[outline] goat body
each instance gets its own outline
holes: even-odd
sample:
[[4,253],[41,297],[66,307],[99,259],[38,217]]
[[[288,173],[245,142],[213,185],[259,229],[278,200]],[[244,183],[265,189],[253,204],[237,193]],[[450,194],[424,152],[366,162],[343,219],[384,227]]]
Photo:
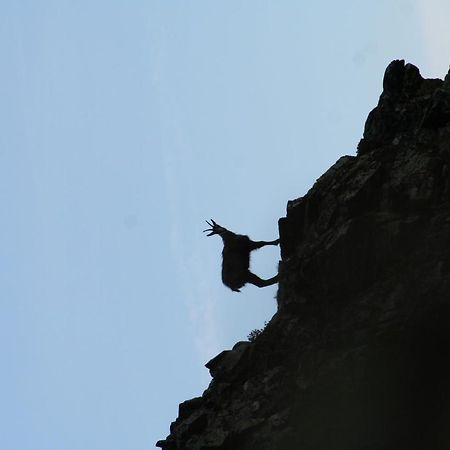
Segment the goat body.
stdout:
[[250,262],[250,252],[267,245],[278,245],[280,240],[268,241],[252,241],[248,236],[236,234],[219,225],[211,219],[211,223],[207,222],[211,228],[203,231],[210,231],[209,236],[216,234],[220,235],[223,241],[224,247],[222,253],[222,280],[225,285],[235,292],[240,292],[240,288],[249,283],[259,287],[263,287],[272,285],[278,282],[278,275],[266,280],[260,278],[249,270]]

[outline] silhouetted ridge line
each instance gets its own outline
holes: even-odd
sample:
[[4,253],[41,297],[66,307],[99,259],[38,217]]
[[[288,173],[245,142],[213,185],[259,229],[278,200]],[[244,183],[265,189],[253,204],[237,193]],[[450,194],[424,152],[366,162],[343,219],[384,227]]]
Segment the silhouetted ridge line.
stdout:
[[307,194],[288,203],[286,216],[279,220],[281,259],[279,266],[278,311],[252,342],[241,342],[206,363],[213,379],[202,396],[182,403],[177,420],[170,425],[170,436],[156,444],[164,450],[445,450],[450,449],[450,210],[450,73],[442,80],[424,79],[415,66],[398,59],[387,67],[379,103],[368,116],[357,156],[343,156],[317,181]]

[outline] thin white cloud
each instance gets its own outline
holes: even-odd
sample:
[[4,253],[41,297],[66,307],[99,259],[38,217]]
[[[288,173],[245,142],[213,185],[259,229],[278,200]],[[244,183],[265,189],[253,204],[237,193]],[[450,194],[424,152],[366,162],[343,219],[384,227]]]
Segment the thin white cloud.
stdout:
[[[170,226],[169,237],[171,254],[175,264],[175,279],[179,286],[184,298],[179,300],[185,302],[194,338],[194,344],[201,363],[203,364],[218,352],[220,348],[217,333],[217,316],[216,312],[217,298],[206,274],[208,271],[194,246],[194,239],[187,242],[183,235],[185,222],[183,215],[187,209],[185,203],[190,201],[183,189],[183,181],[180,177],[179,171],[181,163],[178,157],[184,146],[184,141],[181,128],[177,123],[180,119],[178,109],[174,100],[171,89],[167,88],[165,81],[165,65],[166,31],[164,27],[160,26],[155,28],[153,39],[152,53],[153,77],[152,81],[160,99],[159,107],[162,124],[162,151],[163,167]],[[170,134],[166,131],[170,129]]]
[[429,76],[443,78],[448,71],[450,62],[450,29],[449,25],[450,19],[450,0],[418,0],[418,15],[423,36],[425,43],[425,50],[431,72]]
[[198,251],[187,260],[186,275],[190,278],[191,288],[190,296],[188,306],[190,308],[191,322],[196,330],[195,340],[198,353],[201,357],[204,363],[220,351],[219,340],[217,334],[218,326],[216,306],[217,302],[217,297],[211,284],[206,280],[210,278]]
[[163,156],[164,160],[164,172],[171,224],[170,239],[171,253],[176,265],[176,276],[181,289],[188,312],[189,319],[193,331],[196,350],[202,364],[206,362],[220,351],[220,345],[218,337],[217,304],[217,294],[209,281],[209,271],[194,244],[195,238],[188,242],[182,236],[184,223],[181,211],[187,209],[182,206],[187,201],[182,191],[182,187],[177,180],[176,168],[177,164],[176,159],[170,151],[165,151]]

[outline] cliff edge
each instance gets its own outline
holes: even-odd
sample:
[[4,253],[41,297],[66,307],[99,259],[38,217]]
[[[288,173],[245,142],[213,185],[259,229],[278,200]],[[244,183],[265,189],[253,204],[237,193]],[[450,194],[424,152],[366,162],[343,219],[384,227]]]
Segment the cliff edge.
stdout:
[[207,364],[213,378],[203,395],[180,404],[178,418],[170,425],[170,435],[156,445],[165,450],[347,450],[450,449],[450,71],[444,80],[422,78],[416,66],[395,60],[386,69],[379,103],[368,117],[356,156],[343,156],[319,179],[305,196],[288,203],[286,216],[279,221],[281,256],[279,271],[278,310],[263,332],[251,342],[239,342],[231,350],[222,352]]

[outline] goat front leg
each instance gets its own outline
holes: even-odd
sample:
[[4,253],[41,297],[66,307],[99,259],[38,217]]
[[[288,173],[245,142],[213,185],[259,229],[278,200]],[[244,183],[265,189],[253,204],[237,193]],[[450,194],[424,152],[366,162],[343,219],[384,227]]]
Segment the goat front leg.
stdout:
[[279,239],[275,239],[277,240],[269,241],[254,241],[250,240],[250,247],[251,251],[255,250],[268,245],[273,245],[275,246],[279,244]]
[[278,281],[278,274],[275,276],[269,279],[265,280],[262,279],[256,275],[249,271],[248,274],[247,282],[256,286],[260,288],[263,287],[269,286],[277,283]]

